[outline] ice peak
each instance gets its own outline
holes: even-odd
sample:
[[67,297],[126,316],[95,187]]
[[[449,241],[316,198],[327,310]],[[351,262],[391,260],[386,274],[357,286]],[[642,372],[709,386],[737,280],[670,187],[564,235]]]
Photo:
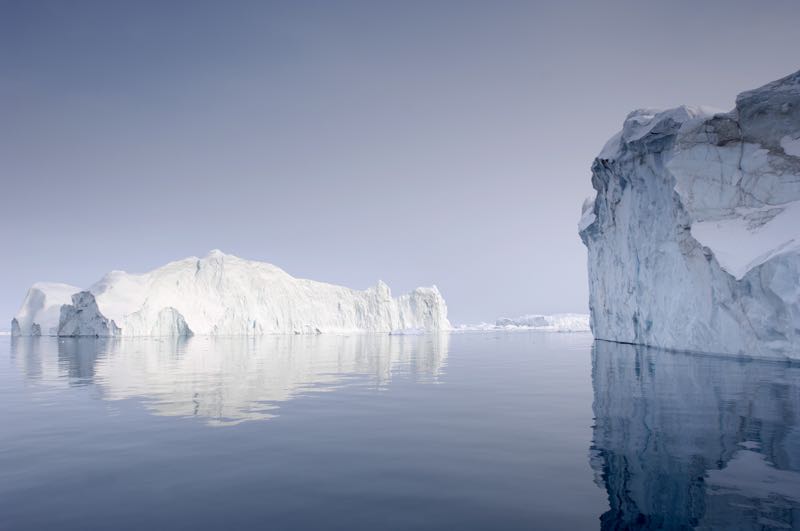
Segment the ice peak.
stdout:
[[220,259],[233,255],[228,255],[219,249],[212,249],[207,253],[206,258],[211,259],[211,258]]
[[391,298],[391,291],[389,287],[386,283],[381,280],[379,280],[376,286],[376,292],[383,297],[388,299]]
[[796,96],[800,91],[800,69],[784,77],[766,84],[758,88],[743,92],[738,95],[736,99],[736,104],[738,108],[751,103],[751,100],[758,99],[764,100],[778,96],[783,96],[779,93],[787,93]]

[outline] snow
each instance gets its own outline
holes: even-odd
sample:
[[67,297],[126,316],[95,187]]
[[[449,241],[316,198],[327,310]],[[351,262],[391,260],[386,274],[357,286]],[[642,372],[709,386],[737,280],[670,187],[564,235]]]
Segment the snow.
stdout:
[[703,245],[710,248],[723,269],[740,281],[750,271],[778,255],[800,250],[800,200],[777,207],[767,206],[756,208],[735,208],[730,218],[715,221],[695,222],[691,228],[691,235]]
[[786,154],[791,156],[800,157],[800,137],[797,138],[793,138],[789,136],[785,136],[781,138],[780,144],[782,148]]
[[502,331],[533,330],[555,332],[590,332],[589,314],[581,314],[567,313],[550,315],[530,314],[514,318],[498,318],[495,323],[464,324],[458,326],[453,330],[462,332],[473,331]]
[[[295,278],[272,264],[247,260],[215,250],[202,258],[192,257],[170,263],[147,273],[137,274],[114,270],[73,300],[72,295],[82,290],[72,287],[62,287],[57,291],[58,306],[64,305],[61,322],[52,311],[42,333],[66,335],[174,336],[197,335],[234,335],[255,336],[273,333],[313,334],[324,333],[382,332],[422,329],[429,331],[449,330],[446,304],[436,287],[418,289],[393,299],[389,287],[381,281],[373,288],[361,291],[310,280]],[[29,327],[21,329],[22,335],[29,335],[32,321],[30,295],[16,318],[25,317]]]
[[647,109],[631,112],[619,133],[608,142],[592,165],[592,183],[597,193],[593,202],[584,202],[578,231],[587,246],[592,330],[597,339],[693,351],[775,358],[800,358],[800,162],[797,140],[800,136],[800,71],[763,87],[738,95],[735,109],[726,114],[709,108],[684,106],[664,111]]
[[[638,109],[629,114],[624,123],[620,138],[617,143],[618,146],[633,142],[642,141],[662,134],[677,123],[684,127],[690,127],[715,114],[719,113],[719,109],[703,106],[687,106],[683,105],[676,108],[664,110],[652,109]],[[608,154],[614,144],[604,146],[602,155],[610,155],[604,158],[616,158],[617,154]]]

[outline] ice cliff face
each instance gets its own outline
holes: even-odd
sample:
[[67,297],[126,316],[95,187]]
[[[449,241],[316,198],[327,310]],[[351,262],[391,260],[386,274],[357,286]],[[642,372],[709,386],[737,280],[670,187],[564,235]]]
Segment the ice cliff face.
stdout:
[[14,335],[32,335],[41,334],[67,336],[154,336],[235,335],[254,336],[273,333],[386,332],[409,329],[446,330],[450,328],[445,301],[436,288],[420,288],[394,299],[385,283],[363,291],[297,278],[270,264],[246,260],[214,250],[203,258],[189,258],[171,263],[148,273],[135,275],[115,270],[85,291],[70,286],[38,284],[31,289],[12,325]]
[[760,88],[738,95],[734,111],[719,114],[704,108],[681,107],[665,111],[638,110],[628,115],[621,132],[610,140],[592,165],[592,182],[597,198],[584,204],[579,230],[589,254],[590,305],[593,333],[599,339],[685,350],[769,357],[800,357],[800,71]]
[[71,296],[71,304],[61,305],[59,323],[57,335],[71,337],[84,336],[107,337],[121,335],[121,331],[116,325],[114,321],[107,318],[100,312],[94,295],[87,291],[82,291]]

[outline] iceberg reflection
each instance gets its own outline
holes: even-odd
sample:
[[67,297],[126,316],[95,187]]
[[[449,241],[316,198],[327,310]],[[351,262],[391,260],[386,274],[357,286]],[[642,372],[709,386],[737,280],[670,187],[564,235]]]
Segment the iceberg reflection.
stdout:
[[595,423],[591,460],[599,487],[606,489],[611,509],[601,517],[602,530],[638,529],[800,529],[800,366],[781,363],[675,353],[642,347],[597,341],[594,346],[592,371]]
[[409,374],[418,380],[436,382],[445,366],[450,338],[445,334],[411,336],[367,335],[337,336],[278,335],[254,338],[238,337],[204,337],[163,339],[17,338],[11,344],[12,357],[17,365],[29,378],[53,385],[92,385],[100,390],[100,395],[104,400],[142,399],[148,409],[157,415],[202,417],[212,424],[233,424],[247,420],[261,420],[271,418],[280,404],[303,394],[332,390],[356,381],[379,387],[387,386],[395,373]]

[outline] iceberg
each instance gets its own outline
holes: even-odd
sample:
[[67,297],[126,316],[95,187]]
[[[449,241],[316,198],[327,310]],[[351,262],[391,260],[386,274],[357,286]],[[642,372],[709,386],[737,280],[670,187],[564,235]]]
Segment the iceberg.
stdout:
[[11,322],[11,336],[28,336],[57,335],[62,305],[72,303],[72,295],[81,289],[67,284],[58,283],[36,282],[28,291],[20,309]]
[[482,323],[470,325],[460,325],[454,329],[458,331],[497,331],[534,330],[554,332],[590,332],[590,316],[586,314],[565,313],[552,315],[530,314],[512,318],[498,318],[494,324],[488,323]]
[[773,358],[800,358],[800,109],[800,71],[738,96],[734,110],[726,113],[707,108],[683,106],[665,111],[636,110],[626,118],[621,132],[610,139],[592,165],[592,183],[597,195],[584,204],[578,232],[588,249],[591,325],[596,339],[690,351]]
[[585,314],[579,314],[568,313],[564,314],[544,315],[534,314],[530,314],[514,318],[501,318],[496,321],[495,326],[502,328],[518,328],[537,329],[562,332],[577,332],[590,331],[589,322],[589,315]]
[[393,298],[389,287],[383,281],[374,287],[361,291],[316,281],[295,278],[272,264],[247,260],[215,250],[203,258],[193,257],[173,262],[142,275],[113,270],[86,290],[67,285],[39,283],[31,288],[12,324],[12,336],[52,335],[72,337],[163,336],[183,337],[198,335],[258,336],[268,334],[309,334],[366,332],[387,333],[408,330],[440,331],[450,329],[445,301],[436,287],[418,288],[410,293]]

